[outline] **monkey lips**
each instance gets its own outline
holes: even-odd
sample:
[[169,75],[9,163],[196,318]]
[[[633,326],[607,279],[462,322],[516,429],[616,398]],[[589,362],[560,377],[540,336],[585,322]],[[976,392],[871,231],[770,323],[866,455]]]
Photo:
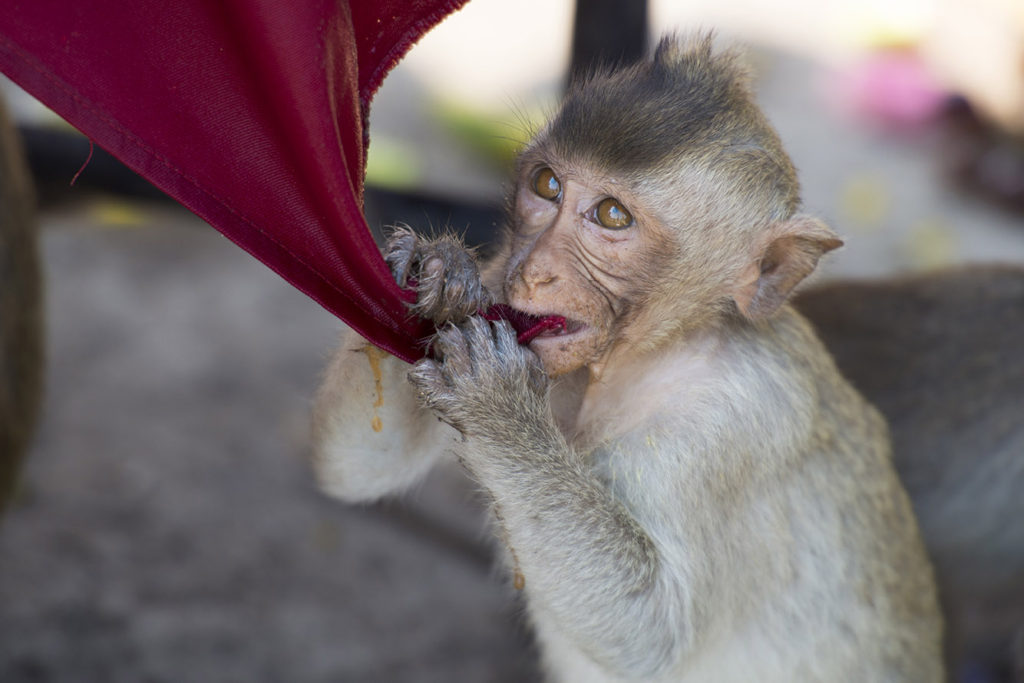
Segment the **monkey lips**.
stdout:
[[[482,317],[490,321],[504,320],[508,322],[516,332],[518,345],[526,345],[539,336],[553,336],[574,333],[586,326],[582,323],[567,319],[560,315],[535,315],[513,308],[506,304],[494,304],[487,309],[479,312]],[[406,291],[412,293],[419,282],[414,278],[408,278]]]
[[509,322],[517,333],[517,340],[520,345],[526,345],[536,338],[542,336],[556,336],[566,334],[571,334],[583,328],[583,324],[576,321],[568,320],[562,315],[535,315],[515,309],[505,304],[496,304],[483,313],[483,317],[492,321],[503,319]]

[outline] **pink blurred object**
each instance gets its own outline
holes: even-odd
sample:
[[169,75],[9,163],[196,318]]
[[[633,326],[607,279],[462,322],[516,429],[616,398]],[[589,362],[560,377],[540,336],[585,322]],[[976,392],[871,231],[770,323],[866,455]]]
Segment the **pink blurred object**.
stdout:
[[829,97],[842,111],[890,125],[911,126],[928,122],[940,114],[949,95],[935,80],[916,54],[902,51],[876,54],[835,75],[828,85]]

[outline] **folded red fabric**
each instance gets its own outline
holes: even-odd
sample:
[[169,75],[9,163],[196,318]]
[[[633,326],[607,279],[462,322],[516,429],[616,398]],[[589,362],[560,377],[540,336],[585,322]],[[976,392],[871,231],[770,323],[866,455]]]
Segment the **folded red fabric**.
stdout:
[[524,345],[528,343],[538,336],[547,332],[564,331],[567,324],[566,317],[558,315],[535,316],[512,308],[505,304],[495,304],[481,315],[488,320],[495,321],[501,319],[507,320],[516,332],[518,344]]
[[380,347],[410,362],[422,356],[429,327],[407,315],[404,295],[393,282],[366,225],[362,210],[369,102],[387,72],[423,33],[467,0],[308,0],[294,4],[271,0],[26,0],[5,3],[0,15],[0,69],[85,134],[241,246]]

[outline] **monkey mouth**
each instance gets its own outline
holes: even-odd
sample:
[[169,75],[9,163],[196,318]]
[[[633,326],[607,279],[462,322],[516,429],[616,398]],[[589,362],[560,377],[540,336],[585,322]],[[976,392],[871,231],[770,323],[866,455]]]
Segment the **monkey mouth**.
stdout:
[[541,320],[546,321],[553,319],[558,319],[558,324],[545,325],[533,338],[538,338],[561,337],[571,335],[583,330],[586,326],[583,322],[566,318],[562,316],[547,316]]
[[568,319],[564,316],[555,314],[544,314],[538,315],[515,309],[505,304],[498,304],[491,307],[483,316],[490,320],[504,319],[509,322],[516,331],[518,343],[522,345],[528,344],[535,339],[541,337],[555,337],[569,335],[581,330],[586,326],[582,322]]

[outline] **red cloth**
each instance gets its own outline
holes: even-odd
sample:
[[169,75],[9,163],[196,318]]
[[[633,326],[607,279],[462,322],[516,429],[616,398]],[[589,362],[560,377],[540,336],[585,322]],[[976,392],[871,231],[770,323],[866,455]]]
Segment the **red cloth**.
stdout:
[[418,341],[430,331],[419,321],[408,320],[402,297],[373,242],[361,211],[369,102],[387,72],[423,33],[467,0],[305,0],[4,0],[0,9],[0,69],[77,128],[379,346],[409,362],[424,355]]

